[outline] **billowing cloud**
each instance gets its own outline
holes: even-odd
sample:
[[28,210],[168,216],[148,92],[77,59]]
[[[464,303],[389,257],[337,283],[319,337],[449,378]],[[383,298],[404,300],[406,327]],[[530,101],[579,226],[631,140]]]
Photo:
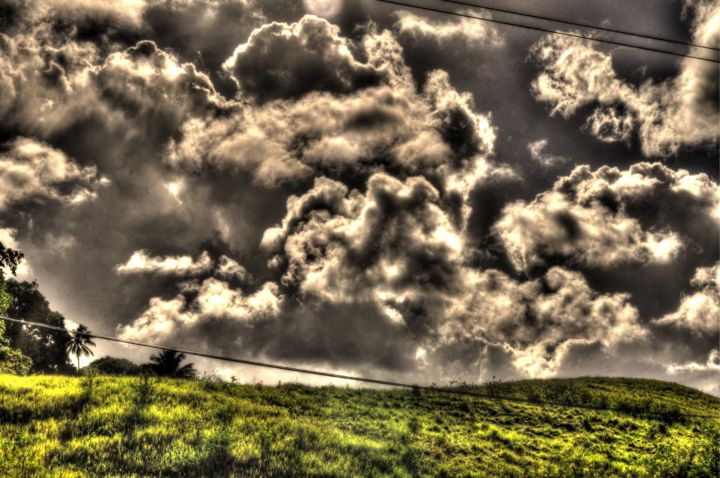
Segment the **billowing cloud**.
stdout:
[[[542,278],[521,283],[497,270],[479,271],[465,265],[463,232],[454,224],[442,203],[438,190],[420,176],[401,181],[381,172],[370,177],[364,193],[329,178],[319,178],[307,193],[289,198],[285,219],[265,232],[261,248],[273,256],[269,264],[283,273],[279,284],[267,283],[254,293],[234,289],[215,277],[200,283],[185,283],[182,293],[171,299],[155,298],[133,324],[121,329],[123,335],[161,340],[190,338],[193,332],[221,324],[225,332],[213,342],[224,349],[243,344],[272,359],[294,356],[320,362],[333,357],[342,363],[358,354],[385,368],[401,367],[420,373],[447,369],[455,359],[466,366],[462,376],[473,380],[474,369],[467,364],[477,363],[482,374],[501,369],[519,376],[551,376],[559,371],[579,348],[588,347],[610,356],[619,345],[645,339],[646,333],[627,294],[601,294],[591,289],[581,274],[561,268],[550,269]],[[386,338],[354,343],[352,348],[340,353],[331,344],[345,340],[340,323],[355,323],[358,309],[365,311],[364,320],[385,331]],[[277,332],[285,327],[295,330],[299,319],[308,327],[324,325],[311,333],[312,340],[278,338]],[[231,317],[251,317],[241,327]],[[394,349],[384,360],[377,351]],[[361,336],[372,334],[372,329],[363,329]],[[292,342],[293,355],[284,349]]]
[[283,270],[283,285],[302,294],[332,303],[373,303],[387,314],[388,319],[412,330],[419,367],[446,367],[448,357],[462,357],[465,364],[476,361],[491,350],[501,350],[507,366],[524,376],[549,376],[557,373],[574,347],[592,344],[609,355],[617,344],[643,340],[646,334],[628,294],[601,294],[591,289],[581,274],[560,268],[552,268],[540,279],[521,283],[498,271],[478,271],[465,265],[463,233],[457,229],[442,208],[437,191],[425,180],[413,177],[403,183],[386,175],[376,174],[370,178],[365,195],[332,180],[320,178],[309,192],[288,201],[288,212],[282,223],[266,231],[261,246],[271,252],[279,252],[270,262]]
[[697,335],[716,336],[720,335],[720,262],[711,267],[702,267],[697,270],[691,282],[692,292],[682,297],[678,309],[657,320],[655,324],[666,325],[686,329]]
[[[208,53],[212,47],[221,49],[225,45],[238,45],[238,32],[247,37],[246,25],[266,21],[261,9],[253,0],[205,0],[183,1],[148,0],[119,0],[111,2],[100,0],[5,0],[4,4],[7,11],[8,26],[24,27],[28,25],[47,24],[59,30],[70,30],[74,27],[89,37],[106,35],[112,38],[118,33],[133,38],[139,35],[146,35],[166,43],[176,51]],[[186,42],[180,44],[179,40],[181,28]],[[275,6],[272,2],[264,2],[268,7]],[[235,33],[230,29],[235,26]]]
[[[148,2],[142,17],[143,25],[142,32],[145,38],[151,38],[161,47],[172,51],[185,61],[195,61],[199,66],[206,66],[205,70],[217,81],[222,79],[217,74],[223,63],[238,45],[246,41],[250,32],[268,21],[263,10],[277,8],[279,3],[271,0],[259,2],[252,0],[209,0],[175,1],[154,0]],[[293,9],[291,5],[282,4],[282,13],[292,15]]]
[[46,137],[51,133],[67,126],[80,117],[85,117],[89,111],[94,110],[97,100],[92,83],[91,66],[99,61],[97,47],[90,43],[70,42],[58,35],[38,27],[29,33],[9,36],[0,33],[0,86],[0,115],[4,127],[15,127],[26,133]]
[[308,14],[298,22],[291,24],[275,22],[262,26],[251,34],[247,42],[237,47],[232,57],[225,62],[224,66],[237,81],[242,93],[261,101],[279,98],[298,97],[312,91],[327,91],[339,93],[347,93],[362,87],[377,84],[383,74],[372,65],[357,60],[353,54],[349,41],[340,36],[338,27],[323,19]]
[[529,204],[518,202],[505,207],[502,218],[496,223],[495,228],[507,250],[514,265],[519,270],[529,270],[555,260],[571,259],[581,264],[593,267],[610,267],[631,263],[669,262],[680,252],[682,244],[677,234],[660,232],[656,233],[644,231],[637,221],[622,214],[613,214],[598,202],[585,206],[579,206],[559,192],[544,193]]
[[108,55],[95,77],[99,92],[99,96],[111,105],[134,116],[153,115],[153,122],[163,122],[162,114],[179,117],[174,121],[178,124],[189,114],[201,115],[213,105],[218,105],[222,102],[208,76],[198,71],[193,63],[182,63],[172,55],[158,48],[154,41],[144,40],[122,52],[116,52]]
[[17,138],[4,146],[4,151],[0,151],[0,210],[30,202],[59,201],[67,203],[78,203],[92,197],[96,188],[103,182],[98,176],[95,167],[80,167],[61,151],[55,149],[44,143],[28,138]]
[[100,50],[94,43],[78,41],[37,26],[26,35],[0,36],[0,82],[4,87],[0,92],[0,114],[5,126],[14,128],[28,135],[50,138],[66,132],[77,124],[92,120],[109,130],[121,131],[129,141],[136,135],[147,135],[149,131],[158,131],[164,134],[172,133],[189,114],[199,115],[222,106],[223,100],[218,96],[210,79],[190,63],[182,63],[172,55],[159,49],[153,41],[144,40],[125,50],[113,52],[103,58]]
[[605,268],[628,264],[667,263],[679,255],[685,246],[681,235],[701,237],[707,232],[697,232],[691,223],[701,221],[704,227],[716,228],[720,203],[720,191],[717,184],[704,174],[693,175],[684,170],[674,171],[659,163],[638,163],[625,170],[603,166],[594,172],[588,166],[577,166],[569,176],[558,179],[552,189],[539,195],[530,203],[519,201],[506,206],[495,228],[517,270],[527,270],[561,260],[568,260],[584,266]]
[[203,251],[195,258],[189,255],[152,256],[147,250],[138,250],[131,255],[126,262],[116,265],[114,269],[117,274],[123,276],[142,274],[150,276],[160,276],[181,278],[203,276],[213,276],[218,279],[247,286],[254,282],[253,275],[243,266],[234,259],[223,254],[215,261],[207,251]]
[[465,293],[460,295],[445,312],[447,318],[442,328],[443,341],[447,343],[462,342],[471,339],[501,347],[514,367],[522,374],[533,377],[545,377],[555,375],[574,348],[593,345],[610,354],[617,345],[641,340],[647,335],[644,327],[640,324],[638,311],[631,303],[628,294],[601,294],[591,289],[582,274],[554,266],[541,278],[525,282],[518,282],[498,271],[469,272],[466,277]]
[[[588,105],[597,107],[586,122],[586,130],[603,141],[628,140],[632,130],[636,130],[644,153],[649,156],[662,156],[676,154],[680,147],[717,142],[720,132],[720,108],[718,104],[719,83],[716,64],[691,58],[683,59],[679,75],[657,84],[649,80],[637,87],[621,78],[613,67],[611,54],[598,51],[590,41],[550,34],[532,48],[532,56],[542,70],[532,84],[532,92],[536,99],[551,105],[551,114],[558,113],[567,119],[582,107]],[[717,45],[720,40],[720,6],[715,2],[690,2],[694,11],[693,42],[703,45]],[[696,55],[708,55],[706,50],[691,48],[690,53]]]
[[[496,165],[491,160],[495,136],[490,115],[476,113],[471,95],[458,92],[452,87],[446,72],[434,71],[428,77],[424,90],[418,93],[402,59],[402,50],[389,32],[378,33],[371,31],[361,41],[368,58],[368,64],[383,74],[381,84],[370,87],[353,86],[339,96],[324,92],[310,93],[298,99],[273,101],[264,105],[237,107],[232,114],[190,120],[182,127],[182,139],[171,142],[166,159],[171,165],[195,172],[217,169],[251,173],[259,184],[276,187],[286,184],[308,183],[311,178],[319,175],[352,182],[382,170],[403,177],[424,175],[447,196],[457,195],[456,202],[463,202],[477,182],[489,178],[509,178],[514,175],[509,168]],[[326,21],[305,16],[301,21],[291,26],[293,30],[301,30],[306,23],[330,28]]]
[[241,323],[246,326],[252,326],[253,322],[276,316],[280,312],[283,299],[277,286],[272,283],[265,283],[257,290],[249,294],[240,289],[232,288],[227,282],[214,278],[209,278],[200,283],[185,283],[181,293],[170,299],[155,297],[150,299],[148,308],[130,324],[117,327],[118,336],[127,340],[145,340],[166,343],[171,342],[173,338],[183,339],[202,332],[203,327],[214,321],[225,321],[228,328],[232,327],[232,322]]
[[301,291],[334,302],[363,300],[396,301],[419,297],[425,291],[453,287],[462,253],[462,239],[448,216],[441,208],[438,191],[423,178],[411,178],[404,182],[383,174],[376,174],[369,179],[365,195],[352,191],[340,183],[324,178],[316,179],[315,187],[301,197],[291,197],[288,203],[288,213],[281,224],[264,232],[262,247],[278,255],[271,262],[284,268],[283,282],[296,287]]

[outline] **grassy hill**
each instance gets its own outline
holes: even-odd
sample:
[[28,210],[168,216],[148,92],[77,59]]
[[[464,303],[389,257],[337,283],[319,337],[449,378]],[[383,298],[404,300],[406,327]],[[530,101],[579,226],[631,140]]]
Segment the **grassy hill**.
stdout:
[[683,386],[650,380],[594,378],[518,382],[478,387],[477,392],[540,401],[548,400],[613,408],[609,411],[554,407],[492,399],[405,390],[378,390],[290,385],[274,387],[183,380],[106,377],[82,378],[38,376],[0,376],[0,476],[324,476],[444,476],[451,477],[474,476],[719,476],[719,419],[682,418],[681,414],[720,414],[719,399]]

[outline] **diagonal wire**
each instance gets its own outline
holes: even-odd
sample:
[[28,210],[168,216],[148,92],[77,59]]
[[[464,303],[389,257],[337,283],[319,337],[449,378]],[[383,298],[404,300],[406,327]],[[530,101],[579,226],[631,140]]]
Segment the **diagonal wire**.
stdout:
[[606,39],[595,38],[577,33],[567,32],[540,27],[525,25],[507,21],[465,14],[454,11],[446,10],[393,0],[376,0],[378,2],[427,11],[483,21],[493,23],[527,29],[551,34],[560,35],[583,39],[590,41],[626,47],[658,53],[666,54],[686,58],[690,58],[713,63],[720,64],[720,60],[703,57],[661,49],[637,45]]
[[464,6],[520,16],[540,20],[561,23],[572,26],[597,30],[606,32],[638,37],[651,40],[667,42],[690,47],[694,47],[706,49],[714,51],[720,51],[720,48],[716,47],[681,41],[675,39],[634,32],[633,31],[610,28],[585,23],[577,22],[534,14],[480,4],[467,2],[459,0],[439,0],[444,2]]
[[[241,364],[334,378],[409,389],[474,397],[495,400],[521,403],[539,406],[551,406],[563,408],[582,409],[597,411],[612,411],[618,413],[623,411],[610,408],[579,404],[572,404],[550,401],[541,401],[518,397],[501,396],[497,395],[480,393],[468,390],[405,383],[359,376],[348,375],[290,366],[235,357],[204,353],[167,346],[162,346],[135,341],[121,339],[114,337],[91,333],[85,333],[83,335],[98,339],[159,350],[166,350],[189,355]],[[0,320],[52,330],[70,333],[66,328],[8,317],[0,316]],[[680,414],[679,417],[692,418],[711,418],[720,419],[720,415]],[[637,415],[663,418],[662,413],[644,412]]]

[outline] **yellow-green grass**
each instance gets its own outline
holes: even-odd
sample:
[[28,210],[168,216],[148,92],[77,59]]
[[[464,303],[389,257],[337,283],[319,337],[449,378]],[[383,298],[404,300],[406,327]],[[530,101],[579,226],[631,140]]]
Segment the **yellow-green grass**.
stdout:
[[0,476],[59,476],[255,476],[259,477],[410,476],[658,476],[719,477],[719,420],[681,417],[685,414],[720,414],[720,400],[686,387],[651,380],[590,378],[494,384],[476,391],[539,401],[550,400],[613,408],[609,411],[554,407],[430,392],[327,387],[238,385],[197,380],[145,379],[137,377],[104,377],[17,376],[1,375],[0,380]]

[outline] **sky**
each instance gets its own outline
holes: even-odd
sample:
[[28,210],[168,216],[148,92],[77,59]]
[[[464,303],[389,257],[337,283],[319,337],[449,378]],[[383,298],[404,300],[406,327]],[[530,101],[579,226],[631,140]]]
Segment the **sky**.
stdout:
[[[80,322],[99,334],[211,353],[417,383],[471,382],[587,375],[648,377],[684,383],[720,395],[720,301],[718,149],[720,130],[718,64],[364,0],[66,0],[0,0],[0,242],[26,253],[18,278],[37,281],[53,307],[65,315],[69,327]],[[523,1],[488,4],[717,47],[720,37],[720,2]],[[325,381],[195,359],[202,371],[247,381]],[[95,352],[145,361],[150,351],[100,342]],[[641,45],[712,57],[712,51],[634,39]],[[517,22],[516,17],[465,8],[464,13]],[[426,0],[422,5],[452,10],[443,0]]]

